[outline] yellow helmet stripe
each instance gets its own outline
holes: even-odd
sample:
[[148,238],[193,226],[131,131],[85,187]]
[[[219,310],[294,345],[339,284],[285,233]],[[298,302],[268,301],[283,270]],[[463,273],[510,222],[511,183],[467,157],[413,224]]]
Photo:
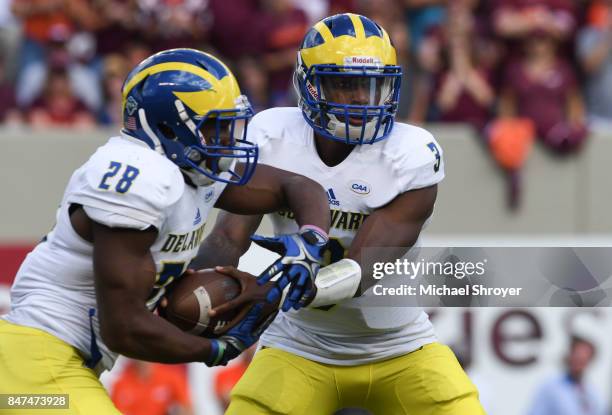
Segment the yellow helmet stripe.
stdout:
[[331,41],[335,38],[325,23],[322,20],[315,24],[314,28],[320,33],[326,43]]
[[350,18],[353,24],[355,30],[356,38],[359,39],[365,39],[365,30],[362,22],[358,15],[356,15],[352,13],[347,13],[347,14]]
[[220,88],[219,80],[201,67],[187,63],[177,62],[165,62],[145,68],[141,71],[133,76],[125,86],[123,90],[123,99],[125,100],[131,89],[146,77],[158,73],[166,71],[185,71],[194,74],[203,78],[211,84],[213,88],[219,90]]

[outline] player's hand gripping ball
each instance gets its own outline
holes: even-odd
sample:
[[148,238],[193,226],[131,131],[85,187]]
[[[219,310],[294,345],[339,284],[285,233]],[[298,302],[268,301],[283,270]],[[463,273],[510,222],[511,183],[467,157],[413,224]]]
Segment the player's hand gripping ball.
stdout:
[[272,285],[259,286],[254,276],[231,267],[217,267],[217,271],[212,269],[196,271],[189,270],[173,285],[167,295],[162,300],[159,315],[185,331],[211,339],[212,352],[209,361],[204,362],[210,366],[224,365],[258,340],[261,334],[273,320],[278,311],[278,303],[271,304],[265,300]]

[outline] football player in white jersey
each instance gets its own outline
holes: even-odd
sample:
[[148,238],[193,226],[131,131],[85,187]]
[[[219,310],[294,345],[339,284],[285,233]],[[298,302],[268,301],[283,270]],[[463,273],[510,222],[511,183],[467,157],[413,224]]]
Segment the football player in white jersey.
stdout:
[[[141,360],[171,363],[199,361],[211,366],[226,363],[257,340],[263,327],[262,303],[252,306],[246,317],[219,339],[211,340],[186,333],[153,313],[169,283],[182,276],[199,249],[208,212],[214,207],[246,214],[270,212],[285,208],[295,211],[302,228],[286,238],[287,251],[312,252],[307,268],[317,269],[318,251],[326,241],[329,224],[329,210],[324,189],[311,179],[263,165],[256,169],[258,146],[245,140],[246,124],[253,112],[229,69],[215,57],[193,49],[174,49],[155,54],[134,67],[123,85],[123,130],[98,149],[87,162],[73,173],[62,199],[55,227],[22,263],[11,291],[11,311],[0,320],[0,393],[17,394],[35,393],[67,394],[66,410],[53,413],[86,414],[118,414],[96,376],[103,370],[111,368],[118,353]],[[287,263],[286,271],[306,272]]]
[[[259,145],[261,163],[302,174],[317,181],[326,189],[332,214],[327,266],[322,268],[310,285],[289,275],[278,279],[278,287],[302,285],[301,295],[290,295],[283,300],[283,310],[260,339],[261,349],[232,393],[231,403],[226,414],[237,415],[250,414],[327,415],[342,407],[363,407],[377,415],[424,414],[473,415],[484,414],[477,392],[448,347],[438,343],[428,316],[418,307],[367,307],[368,289],[373,285],[371,259],[364,256],[364,249],[370,247],[384,248],[375,261],[395,260],[415,245],[434,208],[438,184],[444,177],[442,150],[431,134],[424,129],[394,121],[398,106],[401,69],[396,63],[396,52],[386,32],[372,20],[355,14],[340,14],[323,19],[308,31],[298,53],[294,82],[299,98],[299,108],[273,108],[257,114],[251,124],[248,137]],[[249,237],[258,227],[261,217],[222,214],[196,262],[202,265],[223,262],[234,265],[249,246]],[[271,214],[275,235],[297,231],[294,212],[288,210]],[[256,239],[259,244],[282,254],[281,237]],[[213,258],[206,252],[223,246],[224,258]],[[223,306],[216,311],[233,307],[249,297],[245,295]],[[259,281],[268,280],[278,270],[270,269]],[[240,274],[236,269],[226,267],[225,273]]]

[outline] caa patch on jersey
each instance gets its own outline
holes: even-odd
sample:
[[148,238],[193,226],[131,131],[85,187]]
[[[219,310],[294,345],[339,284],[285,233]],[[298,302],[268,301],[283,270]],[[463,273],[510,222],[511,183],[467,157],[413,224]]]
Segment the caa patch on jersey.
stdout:
[[370,193],[371,189],[371,185],[368,183],[362,180],[354,180],[349,182],[349,189],[353,192],[359,195],[367,195]]

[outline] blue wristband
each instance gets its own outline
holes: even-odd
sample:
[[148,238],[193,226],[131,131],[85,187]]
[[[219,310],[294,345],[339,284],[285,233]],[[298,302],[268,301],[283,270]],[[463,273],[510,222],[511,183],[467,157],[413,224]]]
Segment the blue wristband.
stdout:
[[217,340],[211,339],[210,342],[211,346],[210,357],[206,363],[210,367],[218,365],[222,359],[223,355],[225,351],[225,345]]

